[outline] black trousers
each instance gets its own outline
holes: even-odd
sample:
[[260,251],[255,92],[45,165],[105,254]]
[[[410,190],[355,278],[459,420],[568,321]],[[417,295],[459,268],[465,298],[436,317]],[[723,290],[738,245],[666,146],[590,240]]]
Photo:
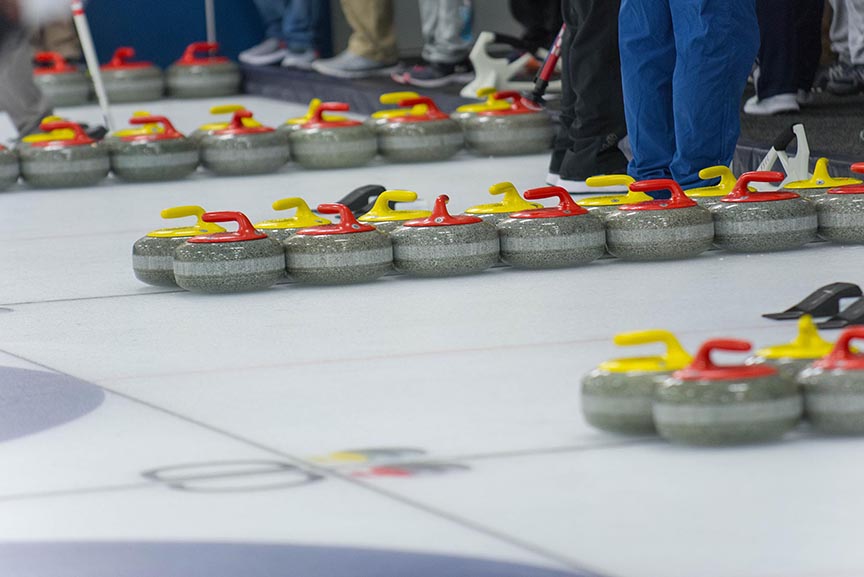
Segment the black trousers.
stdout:
[[562,102],[561,124],[555,142],[549,171],[569,180],[582,180],[598,174],[626,174],[627,160],[617,145],[626,134],[620,66],[618,38],[618,16],[621,0],[562,0],[563,18],[567,28],[562,45]]
[[510,0],[509,4],[511,15],[526,29],[521,39],[526,43],[528,50],[535,51],[539,48],[549,49],[561,27],[562,21],[561,0]]
[[759,23],[761,43],[758,57],[759,69],[757,92],[760,99],[782,94],[796,93],[798,89],[809,90],[812,86],[818,69],[821,53],[821,26],[824,7],[824,0],[757,0],[756,6]]

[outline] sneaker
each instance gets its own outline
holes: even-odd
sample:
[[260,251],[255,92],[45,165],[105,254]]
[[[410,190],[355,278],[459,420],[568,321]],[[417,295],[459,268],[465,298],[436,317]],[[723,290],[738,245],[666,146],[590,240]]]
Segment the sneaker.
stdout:
[[433,88],[442,87],[452,83],[468,83],[475,77],[467,62],[454,64],[449,64],[430,62],[421,65],[417,65],[410,69],[405,76],[405,83],[415,86],[426,88]]
[[288,52],[283,42],[274,38],[267,38],[263,42],[240,53],[238,57],[239,61],[248,64],[261,66],[274,64],[279,62],[286,57]]
[[564,188],[571,194],[582,194],[601,195],[607,193],[624,193],[628,192],[628,187],[615,185],[611,186],[604,186],[600,187],[587,185],[586,181],[580,180],[568,180],[558,176],[557,181],[554,185]]
[[392,80],[399,84],[408,84],[408,80],[410,72],[413,66],[404,63],[400,63],[390,74]]
[[332,58],[314,60],[311,68],[323,75],[347,79],[354,79],[389,74],[393,69],[396,62],[384,62],[357,55],[346,50]]
[[797,93],[791,93],[787,94],[780,94],[759,100],[758,96],[753,96],[746,101],[744,107],[744,112],[751,115],[766,116],[783,113],[798,112],[800,108],[797,98]]
[[826,87],[827,91],[835,95],[853,95],[864,91],[864,65],[858,65],[846,63],[842,61],[838,61],[835,65],[830,68],[827,73],[827,83]]
[[797,93],[796,99],[800,107],[801,106],[807,106],[813,103],[815,98],[814,91],[810,90],[799,89]]
[[311,70],[313,62],[315,62],[318,58],[318,52],[312,49],[299,50],[301,51],[288,50],[286,55],[281,62],[281,66],[287,68],[294,68],[302,70]]
[[558,186],[558,182],[560,181],[560,175],[552,172],[548,172],[545,181],[546,184],[550,186]]

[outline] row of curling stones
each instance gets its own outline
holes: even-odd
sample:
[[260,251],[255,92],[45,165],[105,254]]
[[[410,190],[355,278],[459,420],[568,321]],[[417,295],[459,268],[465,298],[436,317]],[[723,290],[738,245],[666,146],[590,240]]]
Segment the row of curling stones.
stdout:
[[[197,42],[188,46],[181,58],[170,66],[165,76],[157,66],[149,62],[134,60],[135,48],[123,46],[117,49],[109,62],[100,67],[107,98],[113,103],[151,101],[160,99],[167,90],[170,95],[181,98],[191,98],[225,96],[238,93],[242,79],[239,67],[224,57],[218,56],[218,43]],[[86,71],[72,65],[57,52],[39,52],[35,56],[34,80],[48,100],[55,106],[73,106],[90,102],[93,92],[92,83]]]

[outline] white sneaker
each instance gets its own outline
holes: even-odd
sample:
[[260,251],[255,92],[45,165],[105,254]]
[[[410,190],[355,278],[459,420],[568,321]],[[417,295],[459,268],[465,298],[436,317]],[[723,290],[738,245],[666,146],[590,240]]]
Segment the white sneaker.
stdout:
[[559,176],[557,180],[556,185],[564,188],[572,194],[589,194],[600,195],[606,193],[619,193],[628,191],[628,187],[616,185],[610,186],[594,187],[587,185],[586,181],[576,180],[568,180],[564,179]]
[[546,175],[545,183],[550,186],[557,186],[560,179],[560,175],[550,172]]
[[237,60],[247,64],[260,66],[274,64],[285,58],[288,52],[284,45],[280,40],[273,38],[267,38],[262,42],[240,53]]
[[745,101],[744,110],[745,114],[765,116],[793,112],[798,112],[800,109],[796,93],[789,93],[787,94],[780,94],[760,100],[756,95]]
[[286,56],[282,59],[281,64],[282,67],[299,69],[304,70],[312,70],[312,63],[318,59],[318,52],[313,49],[306,49],[305,51],[299,52],[288,51]]
[[318,59],[312,64],[312,68],[321,74],[338,78],[353,79],[384,75],[389,75],[395,68],[396,62],[385,62],[369,59],[346,50],[336,56],[328,59]]

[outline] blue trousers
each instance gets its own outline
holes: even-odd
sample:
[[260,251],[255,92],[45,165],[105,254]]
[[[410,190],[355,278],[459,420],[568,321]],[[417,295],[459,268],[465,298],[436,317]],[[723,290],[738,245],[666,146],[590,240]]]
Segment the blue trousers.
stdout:
[[626,124],[634,157],[628,167],[629,174],[638,180],[662,178],[672,178],[686,188],[706,185],[697,175],[700,170],[709,166],[730,164],[740,132],[740,105],[747,78],[759,49],[759,33],[754,0],[622,0],[619,18],[619,39]]
[[283,40],[290,49],[297,51],[309,49],[320,49],[323,9],[329,9],[329,3],[321,0],[254,0],[265,26],[267,37]]

